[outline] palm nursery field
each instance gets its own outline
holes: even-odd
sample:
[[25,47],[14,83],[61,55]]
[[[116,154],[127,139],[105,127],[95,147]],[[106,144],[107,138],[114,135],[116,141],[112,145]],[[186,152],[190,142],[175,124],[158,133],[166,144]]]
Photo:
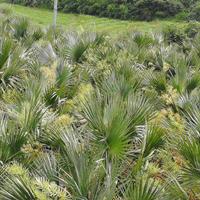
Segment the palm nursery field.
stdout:
[[[196,23],[189,24],[183,29],[171,27],[152,33],[130,31],[121,37],[111,35],[93,30],[78,29],[73,31],[60,26],[56,30],[51,27],[39,26],[34,22],[49,23],[48,11],[44,11],[46,18],[38,15],[39,9],[32,12],[33,19],[32,23],[25,18],[10,13],[10,9],[0,8],[0,154],[0,200],[200,200],[200,55],[200,28]],[[15,12],[20,13],[21,7],[16,6]],[[62,24],[62,13],[58,18]],[[88,16],[80,18],[90,20]],[[65,15],[73,17],[80,17],[72,15]],[[104,19],[95,19],[99,22]],[[115,21],[122,24],[126,22]]]

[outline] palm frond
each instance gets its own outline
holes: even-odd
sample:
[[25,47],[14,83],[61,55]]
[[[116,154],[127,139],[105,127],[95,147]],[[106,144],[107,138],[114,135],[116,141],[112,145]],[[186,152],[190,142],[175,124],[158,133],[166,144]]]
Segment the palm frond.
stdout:
[[50,181],[50,182],[55,181],[57,181],[59,172],[57,171],[58,167],[57,167],[58,165],[55,157],[52,153],[48,154],[49,153],[44,153],[38,158],[33,163],[31,168],[33,169],[32,172],[33,174],[34,172],[35,176],[42,177]]
[[3,40],[1,40],[0,49],[0,69],[2,69],[4,65],[8,60],[12,50],[13,44],[11,40],[7,39]]
[[106,97],[104,98],[97,95],[93,95],[83,106],[83,113],[84,117],[88,120],[89,126],[91,127],[96,138],[97,143],[104,145],[106,150],[107,149],[111,155],[119,157],[125,155],[129,146],[129,142],[130,140],[128,132],[129,125],[126,116],[126,109],[123,104],[123,100],[119,96],[111,97]]
[[37,198],[34,192],[31,187],[28,183],[28,182],[19,177],[8,177],[5,184],[4,185],[0,190],[0,195],[2,200],[36,200]]
[[167,180],[166,185],[164,189],[165,189],[165,193],[163,198],[164,200],[167,199],[165,200],[171,199],[178,200],[182,199],[185,200],[189,199],[189,194],[188,196],[187,192],[181,184],[182,181],[180,176],[175,177],[171,175],[169,175],[169,180]]
[[198,140],[193,140],[195,139],[191,140],[183,141],[180,147],[180,152],[182,156],[186,159],[187,163],[183,170],[184,172],[183,176],[186,184],[188,184],[191,188],[193,184],[195,185],[198,183],[200,183],[200,155],[200,144]]
[[75,196],[79,196],[81,198],[86,198],[88,194],[90,181],[91,167],[89,158],[84,148],[83,143],[81,143],[82,138],[77,133],[72,130],[68,130],[64,129],[64,133],[62,137],[63,144],[61,149],[62,161],[63,159],[62,163],[63,177],[59,179],[68,187],[70,187]]
[[125,199],[128,200],[155,200],[159,199],[159,195],[161,194],[161,190],[158,184],[153,180],[149,178],[145,178],[145,179],[141,177],[140,180],[135,182],[128,190],[125,194]]
[[0,160],[3,162],[7,162],[15,158],[21,154],[21,150],[22,146],[26,143],[27,139],[27,133],[20,130],[16,130],[16,126],[11,124],[7,124],[10,122],[8,120],[4,119],[2,120],[1,120],[0,139]]
[[145,158],[146,157],[150,155],[155,151],[153,150],[158,150],[164,144],[164,140],[165,130],[157,125],[145,125],[147,126],[143,126],[138,129],[140,135],[143,135],[142,153],[142,154]]
[[133,68],[135,67],[125,66],[120,66],[118,70],[118,68],[113,70],[113,72],[104,80],[99,80],[97,81],[98,83],[99,90],[108,95],[114,93],[118,94],[125,98],[131,93],[136,92],[141,86],[141,81],[139,75],[139,74],[136,69]]
[[10,107],[9,109],[8,107],[8,113],[12,120],[16,120],[16,124],[24,131],[22,132],[29,132],[27,133],[34,132],[38,134],[37,132],[41,126],[44,121],[44,117],[47,111],[47,108],[39,102],[30,101],[30,102],[25,101],[23,102],[22,102],[14,108]]
[[127,103],[127,113],[129,120],[129,133],[130,131],[133,135],[135,133],[136,127],[137,126],[144,124],[147,121],[153,117],[154,113],[154,106],[151,102],[149,98],[148,100],[146,97],[139,93],[137,93],[129,95]]
[[27,35],[28,28],[29,24],[28,20],[25,18],[21,18],[15,21],[13,26],[14,30],[14,34],[13,32],[14,37],[18,40],[25,38]]

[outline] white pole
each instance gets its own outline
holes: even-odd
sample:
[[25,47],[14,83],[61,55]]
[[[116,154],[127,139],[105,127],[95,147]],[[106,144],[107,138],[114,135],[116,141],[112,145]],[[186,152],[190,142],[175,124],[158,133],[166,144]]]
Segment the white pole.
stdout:
[[57,16],[58,4],[58,0],[54,0],[54,10],[53,23],[53,28],[55,29],[56,28]]

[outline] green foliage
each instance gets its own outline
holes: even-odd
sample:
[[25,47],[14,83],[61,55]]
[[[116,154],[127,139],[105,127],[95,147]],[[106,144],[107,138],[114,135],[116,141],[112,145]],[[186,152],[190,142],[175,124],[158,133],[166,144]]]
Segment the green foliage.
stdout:
[[30,184],[28,185],[26,184],[28,183],[21,178],[17,177],[12,177],[14,178],[8,178],[8,180],[6,180],[6,182],[4,186],[4,188],[2,188],[0,192],[1,198],[7,200],[5,199],[20,200],[26,200],[31,199],[36,200],[37,198],[32,189],[31,188]]
[[0,169],[0,200],[56,200],[76,199],[97,200],[139,200],[200,199],[200,141],[200,89],[199,64],[200,58],[199,29],[197,24],[189,24],[186,30],[171,29],[158,34],[130,33],[118,39],[91,32],[65,31],[61,28],[54,31],[50,28],[45,31],[32,26],[26,19],[10,18],[2,22],[0,36]]
[[19,40],[20,39],[26,37],[27,33],[28,25],[29,25],[27,19],[25,18],[21,18],[23,19],[17,20],[18,21],[14,23],[14,37]]
[[127,200],[133,200],[131,199],[138,200],[154,200],[159,199],[159,193],[161,193],[161,191],[158,186],[153,180],[149,179],[143,180],[143,178],[141,178],[138,182],[134,183],[128,190],[127,194],[125,198]]
[[[108,0],[110,1],[103,0],[99,1],[93,0],[73,0],[75,1],[67,0],[61,0],[59,3],[58,8],[64,12],[81,13],[100,16],[102,17],[106,17],[122,19],[132,19],[151,20],[157,18],[163,18],[170,17],[175,15],[184,9],[184,5],[187,6],[185,2],[182,4],[181,0],[173,1],[175,0],[134,0],[122,1]],[[36,6],[52,8],[53,0],[41,0],[37,1],[21,0],[13,0],[10,2],[20,4],[28,6]]]
[[192,9],[189,16],[190,19],[200,21],[199,15],[200,11],[200,3],[198,2]]
[[5,41],[1,41],[0,61],[0,68],[2,68],[8,59],[11,52],[12,46],[13,45],[11,40],[3,40]]
[[172,26],[170,26],[166,27],[163,31],[164,31],[164,34],[165,40],[169,42],[170,43],[176,43],[180,45],[184,43],[183,42],[185,36],[183,32],[182,30],[181,32],[181,30],[177,28]]
[[200,29],[200,24],[199,26],[198,22],[190,22],[187,27],[186,26],[185,32],[189,38],[194,38],[198,33]]
[[164,143],[164,138],[163,138],[165,134],[165,130],[163,130],[159,127],[157,127],[154,125],[155,126],[150,127],[152,126],[148,127],[149,126],[143,127],[140,131],[142,135],[142,133],[143,131],[145,135],[144,137],[144,141],[142,149],[142,156],[146,157],[152,154],[155,149],[159,149],[160,146],[161,148]]
[[200,174],[198,169],[199,169],[200,162],[199,158],[200,150],[200,145],[198,140],[194,140],[194,139],[191,141],[187,140],[189,141],[183,142],[183,143],[180,150],[182,155],[186,160],[188,162],[184,169],[183,177],[184,177],[185,184],[188,184],[189,187],[194,187],[194,183],[200,184]]
[[136,2],[135,6],[136,7],[132,10],[135,11],[135,15],[137,19],[146,20],[151,20],[154,18],[161,18],[170,17],[176,14],[181,11],[182,7],[182,5],[180,2],[171,0],[164,1],[162,0],[140,0]]

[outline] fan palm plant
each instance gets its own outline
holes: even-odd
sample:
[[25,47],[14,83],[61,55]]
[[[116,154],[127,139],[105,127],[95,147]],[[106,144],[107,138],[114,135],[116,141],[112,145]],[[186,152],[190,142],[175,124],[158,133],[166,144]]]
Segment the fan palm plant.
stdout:
[[160,199],[160,195],[162,191],[158,184],[156,184],[156,182],[150,179],[142,180],[145,178],[141,178],[138,182],[134,183],[133,185],[128,188],[128,190],[125,195],[125,199],[128,200],[153,200]]
[[17,157],[20,158],[21,152],[21,148],[27,141],[27,133],[20,130],[16,130],[16,126],[6,118],[4,119],[5,118],[1,119],[1,124],[0,143],[1,143],[0,150],[0,158],[1,162],[5,163],[17,158]]
[[60,57],[65,59],[66,60],[71,64],[81,63],[84,59],[84,56],[85,52],[90,48],[88,47],[93,47],[97,46],[103,42],[104,40],[103,41],[104,36],[102,34],[92,33],[86,33],[72,31],[64,34],[62,34],[62,36],[56,40],[56,48]]
[[22,178],[18,177],[11,177],[13,178],[8,178],[3,188],[1,188],[0,192],[1,198],[7,200],[5,199],[20,200],[27,200],[29,199],[36,200],[37,198],[35,194],[30,185],[26,180],[25,182]]
[[[197,63],[198,59],[198,38],[186,40],[179,45],[169,45],[163,36],[136,33],[117,40],[91,32],[65,32],[62,28],[42,30],[32,27],[26,20],[9,17],[1,27],[0,38],[0,130],[0,199],[26,200],[33,199],[111,200],[165,200],[200,199],[200,193],[199,187],[200,181],[200,149],[199,140],[200,130],[199,67]],[[187,42],[188,51],[183,45]]]
[[3,91],[7,88],[14,88],[19,87],[20,79],[24,74],[25,76],[26,69],[25,71],[24,61],[22,58],[22,49],[16,47],[13,42],[6,39],[1,41],[1,76],[0,83],[2,92]]
[[7,62],[12,51],[13,44],[12,40],[6,39],[3,40],[2,38],[1,43],[0,58],[0,68],[2,68],[6,62]]
[[25,18],[21,18],[15,21],[13,26],[14,30],[13,34],[15,39],[19,40],[22,39],[23,39],[27,36],[28,32],[27,34],[29,24],[28,20]]

